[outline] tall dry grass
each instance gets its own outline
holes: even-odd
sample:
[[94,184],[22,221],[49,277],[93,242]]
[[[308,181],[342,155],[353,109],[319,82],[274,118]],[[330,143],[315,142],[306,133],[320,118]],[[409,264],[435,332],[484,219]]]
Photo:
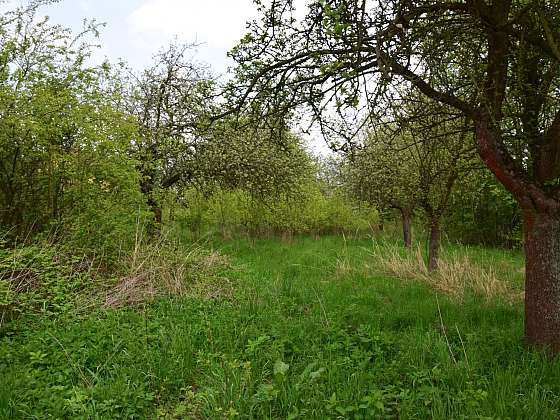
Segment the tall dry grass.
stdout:
[[399,247],[375,244],[372,253],[373,262],[370,267],[404,280],[411,280],[420,281],[428,284],[437,290],[461,301],[469,292],[488,301],[498,298],[511,303],[523,300],[523,293],[514,287],[511,281],[498,275],[495,269],[491,267],[483,267],[477,264],[467,255],[459,255],[445,256],[440,259],[438,270],[432,273],[428,272],[426,263],[419,246],[413,251],[406,251]]
[[180,296],[187,296],[211,299],[230,297],[232,292],[231,282],[225,276],[220,276],[218,272],[228,265],[228,259],[216,251],[208,249],[198,243],[186,245],[169,235],[164,233],[154,240],[147,241],[137,235],[135,246],[131,255],[123,259],[123,274],[117,283],[105,291],[104,307],[118,307],[128,305],[135,305],[161,297]]

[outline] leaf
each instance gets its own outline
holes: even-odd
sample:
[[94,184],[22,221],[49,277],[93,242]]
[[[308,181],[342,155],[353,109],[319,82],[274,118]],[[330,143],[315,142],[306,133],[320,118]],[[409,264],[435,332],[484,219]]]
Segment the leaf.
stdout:
[[346,414],[346,410],[345,408],[341,406],[337,406],[336,409],[336,411],[342,415],[345,415]]
[[316,371],[312,372],[309,374],[311,381],[316,381],[321,378],[322,374],[325,372],[325,368],[322,367]]
[[277,360],[274,365],[273,371],[275,376],[279,375],[284,376],[287,372],[289,368],[289,364],[284,363],[282,360]]

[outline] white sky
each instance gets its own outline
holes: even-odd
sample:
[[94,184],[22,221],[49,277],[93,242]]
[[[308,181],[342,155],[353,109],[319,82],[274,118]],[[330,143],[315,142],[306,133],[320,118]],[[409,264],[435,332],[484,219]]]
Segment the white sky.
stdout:
[[[50,17],[52,22],[71,28],[77,32],[82,28],[84,19],[95,19],[108,25],[101,30],[99,42],[101,47],[95,52],[94,58],[100,61],[107,57],[112,62],[123,58],[133,69],[140,70],[150,65],[153,55],[176,39],[180,42],[201,44],[197,47],[196,60],[209,64],[215,76],[222,75],[234,64],[227,56],[227,52],[235,45],[246,32],[246,23],[258,17],[253,0],[62,0],[57,3],[43,7],[40,12]],[[327,148],[322,139],[312,140],[312,149],[320,153],[326,152]],[[23,0],[7,0],[7,5],[0,4],[0,11],[27,2]],[[300,7],[298,12],[303,14],[306,8]],[[297,0],[301,5],[306,0]]]
[[[258,17],[252,0],[62,0],[56,4],[45,6],[41,9],[42,14],[49,15],[52,21],[71,28],[76,31],[80,30],[84,19],[95,19],[108,25],[102,29],[99,42],[101,47],[95,54],[100,59],[106,57],[113,61],[122,58],[134,68],[139,70],[150,64],[151,58],[157,51],[166,46],[176,38],[181,42],[200,44],[197,50],[197,59],[210,64],[216,74],[223,74],[233,63],[228,59],[226,54],[240,39],[246,33],[246,22]],[[25,0],[9,0],[7,7],[25,3]]]

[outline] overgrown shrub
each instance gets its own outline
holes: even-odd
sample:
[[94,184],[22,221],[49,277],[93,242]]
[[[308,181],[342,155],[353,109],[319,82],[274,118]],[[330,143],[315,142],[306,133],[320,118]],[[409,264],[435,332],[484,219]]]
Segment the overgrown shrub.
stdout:
[[351,232],[370,232],[380,219],[376,209],[366,205],[352,202],[342,195],[335,193],[331,195],[324,194],[316,184],[311,183],[301,187],[300,194],[289,196],[281,194],[274,197],[255,197],[243,190],[216,190],[208,196],[194,189],[188,190],[183,196],[183,206],[174,211],[175,218],[181,228],[199,235],[206,232],[219,231],[227,235],[236,232],[255,234],[313,234]]
[[46,244],[34,244],[30,245],[22,245],[12,248],[6,248],[0,247],[0,327],[17,315],[34,313],[49,316],[67,312],[74,308],[76,294],[91,285],[93,272],[96,268],[95,261],[88,259],[84,256],[67,256],[62,253],[60,248]]

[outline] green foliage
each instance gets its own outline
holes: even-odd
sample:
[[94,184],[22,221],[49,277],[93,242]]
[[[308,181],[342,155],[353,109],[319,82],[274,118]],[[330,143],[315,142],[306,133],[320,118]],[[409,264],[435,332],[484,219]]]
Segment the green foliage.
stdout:
[[260,199],[267,199],[276,195],[297,196],[304,184],[313,178],[315,169],[301,139],[290,132],[284,127],[279,134],[263,130],[256,130],[250,126],[244,129],[238,128],[235,122],[229,121],[223,121],[221,125],[215,128],[209,135],[208,143],[202,149],[202,154],[198,168],[201,177],[199,181],[204,189],[209,190],[216,186],[228,189],[241,189]]
[[[388,418],[559,417],[558,362],[525,352],[520,342],[521,310],[517,305],[495,299],[482,305],[466,292],[462,303],[437,295],[428,286],[387,277],[368,252],[369,243],[336,238],[296,239],[290,244],[256,240],[254,236],[368,232],[380,219],[374,204],[385,208],[393,198],[419,198],[436,208],[446,183],[439,178],[447,163],[469,163],[449,150],[426,143],[390,163],[391,172],[378,171],[393,156],[391,148],[372,148],[374,157],[359,155],[361,201],[350,200],[341,187],[337,160],[323,168],[314,164],[300,139],[288,130],[290,105],[307,103],[319,114],[332,98],[341,121],[353,121],[344,112],[359,109],[360,78],[371,54],[343,43],[370,35],[366,27],[355,31],[356,3],[324,0],[310,9],[309,23],[325,14],[317,43],[302,55],[295,73],[278,66],[281,85],[274,87],[275,77],[255,84],[240,70],[241,81],[260,89],[246,115],[206,124],[219,103],[210,99],[215,87],[205,68],[184,60],[187,47],[171,46],[134,86],[108,64],[89,68],[89,36],[97,35],[97,26],[87,23],[85,32],[74,38],[70,31],[37,18],[37,7],[51,2],[39,0],[0,17],[0,268],[0,418],[27,418]],[[504,192],[483,176],[464,182],[465,193],[452,198],[456,209],[447,223],[460,215],[467,220],[460,233],[487,211],[473,205],[481,196],[496,200],[496,219],[514,208]],[[167,240],[165,225],[145,239],[143,226],[163,209],[166,223],[183,239],[189,231],[200,237],[208,231],[221,230],[222,234],[249,233],[252,240],[217,243],[238,263],[230,269],[221,253],[206,251],[195,244]],[[247,37],[232,54],[247,70],[260,72],[263,64],[246,61],[268,36]],[[306,43],[274,39],[266,54],[290,56]],[[279,37],[293,24],[272,12],[268,17]],[[283,114],[255,123],[248,114],[280,108]],[[321,128],[338,136],[347,134],[349,126],[330,125]],[[333,57],[324,52],[324,36],[334,41]],[[309,81],[334,79],[336,84],[309,85]],[[423,174],[411,170],[411,160],[427,169]],[[391,183],[396,173],[408,186]],[[521,146],[519,163],[529,151]],[[457,137],[460,150],[468,143]],[[427,185],[435,188],[417,193]]]
[[395,208],[412,211],[417,207],[421,190],[420,185],[420,170],[417,164],[421,161],[416,155],[417,149],[406,146],[406,140],[400,139],[395,146],[377,140],[373,132],[369,137],[363,149],[352,156],[348,156],[342,164],[343,172],[344,186],[352,196],[383,209]]
[[76,165],[72,185],[67,189],[66,196],[69,207],[57,227],[60,231],[61,238],[66,244],[84,252],[97,255],[109,261],[115,261],[121,252],[126,252],[131,249],[138,231],[143,230],[149,215],[144,199],[139,188],[140,178],[133,161],[123,153],[123,149],[117,146],[111,150],[111,145],[104,143],[102,151],[98,150],[88,153],[82,152],[76,158]]
[[457,190],[451,196],[449,213],[445,219],[445,229],[450,239],[473,244],[483,244],[489,246],[522,247],[522,240],[521,211],[513,198],[504,187],[499,184],[486,168],[472,173],[460,179],[457,186]]
[[286,233],[291,234],[341,232],[371,232],[372,226],[376,225],[379,219],[375,208],[359,203],[353,203],[339,193],[327,195],[320,190],[318,182],[308,182],[300,186],[297,194],[279,194],[274,197],[257,197],[241,189],[227,190],[217,189],[208,197],[194,189],[185,192],[183,198],[185,208],[175,211],[175,217],[184,229],[199,234],[215,229],[220,229],[225,233],[244,232],[257,234]]
[[82,292],[91,284],[91,278],[92,262],[83,257],[66,257],[62,249],[47,244],[37,245],[23,245],[12,249],[0,248],[0,331],[9,320],[19,315],[40,314],[44,316],[51,316],[69,312],[75,308],[77,293]]
[[34,2],[30,6],[8,13],[0,22],[0,163],[0,222],[13,239],[25,240],[32,234],[50,229],[66,237],[70,244],[88,251],[114,256],[117,248],[123,246],[122,237],[133,235],[138,214],[144,211],[135,161],[128,156],[131,141],[137,136],[137,130],[132,120],[112,106],[116,93],[111,90],[111,70],[107,64],[98,68],[87,67],[84,63],[89,53],[88,41],[82,38],[96,34],[97,28],[91,24],[79,37],[74,37],[69,30],[50,24],[47,19],[38,20],[37,9],[41,2]]
[[203,134],[203,126],[215,105],[213,99],[214,93],[214,83],[206,67],[189,58],[188,54],[193,45],[172,44],[153,57],[153,64],[134,77],[131,70],[121,69],[118,79],[124,86],[123,100],[119,108],[131,115],[137,123],[139,132],[132,145],[133,156],[138,160],[138,169],[141,174],[141,190],[154,213],[155,222],[159,225],[161,209],[158,196],[181,181],[186,184],[205,178],[201,166],[202,160],[200,150],[209,141]]
[[[0,338],[0,417],[149,418],[369,418],[557,418],[560,413],[559,361],[537,353],[526,353],[522,343],[522,307],[498,301],[484,304],[474,297],[458,303],[420,283],[404,282],[375,273],[375,267],[361,268],[368,261],[371,242],[328,237],[317,241],[307,237],[288,244],[273,240],[252,241],[238,240],[219,245],[235,262],[227,276],[238,280],[234,299],[189,299],[160,301],[139,310],[124,309],[92,313],[83,319],[44,320],[14,336]],[[493,261],[523,263],[520,254],[492,251]],[[454,248],[454,252],[471,256],[473,260],[490,257],[488,253],[476,249]]]

